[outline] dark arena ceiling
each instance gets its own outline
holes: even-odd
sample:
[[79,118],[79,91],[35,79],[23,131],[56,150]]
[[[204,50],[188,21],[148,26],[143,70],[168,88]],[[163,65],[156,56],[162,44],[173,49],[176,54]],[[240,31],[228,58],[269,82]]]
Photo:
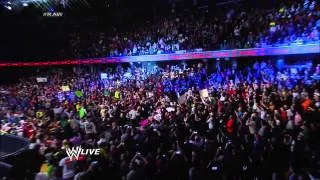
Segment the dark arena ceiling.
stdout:
[[[72,0],[0,0],[1,11],[5,11],[20,12],[31,7],[35,9],[43,12],[50,11],[61,11],[74,10],[86,10],[91,9],[95,10],[100,9],[130,8],[148,8],[152,7],[161,8],[169,8],[169,9],[173,7],[178,8],[185,8],[194,6],[202,8],[211,6],[232,4],[244,2],[249,2],[258,3],[254,0],[133,0]],[[266,2],[269,3],[278,2],[274,0],[259,0],[259,4]]]

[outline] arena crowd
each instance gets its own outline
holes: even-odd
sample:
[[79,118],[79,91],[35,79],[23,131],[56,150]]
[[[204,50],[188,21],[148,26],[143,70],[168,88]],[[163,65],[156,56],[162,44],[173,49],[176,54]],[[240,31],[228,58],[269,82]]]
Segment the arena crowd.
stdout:
[[[132,65],[128,67],[118,66],[103,72],[94,68],[88,69],[75,67],[73,72],[58,70],[40,78],[36,77],[25,78],[13,85],[0,85],[0,107],[1,133],[22,136],[30,139],[28,169],[24,172],[29,179],[44,180],[58,179],[69,180],[101,179],[124,180],[154,180],[173,179],[178,180],[233,179],[316,179],[320,177],[319,167],[320,94],[319,90],[320,66],[316,64],[305,67],[300,66],[296,68],[278,67],[272,62],[257,62],[250,67],[239,67],[235,64],[224,64],[218,61],[213,68],[204,63],[192,64],[182,63],[175,66]],[[101,153],[97,156],[82,156],[77,160],[69,160],[65,149],[78,146],[85,148],[101,148]]]
[[[164,13],[150,13],[142,20],[138,17],[126,14],[123,19],[130,19],[122,23],[122,19],[112,21],[112,16],[108,19],[96,15],[77,18],[70,17],[60,18],[41,18],[37,16],[35,20],[16,18],[11,20],[1,19],[4,27],[0,32],[0,38],[4,39],[0,43],[0,47],[5,50],[0,52],[0,58],[4,60],[34,61],[94,58],[113,56],[131,56],[176,53],[195,51],[203,51],[242,48],[262,48],[272,46],[292,46],[311,43],[319,43],[320,29],[320,5],[318,1],[312,0],[289,0],[287,1],[277,1],[275,6],[265,6],[259,3],[248,4],[244,3],[236,3],[226,6],[218,6],[212,9],[208,8],[189,8],[184,10],[172,9],[172,12]],[[114,10],[118,16],[122,13]],[[31,26],[25,26],[27,22]]]
[[156,17],[149,21],[135,25],[133,30],[122,30],[118,27],[115,27],[111,30],[94,30],[88,35],[87,31],[81,31],[81,25],[69,35],[70,43],[70,48],[62,53],[65,54],[72,54],[79,58],[93,57],[116,56],[149,55],[155,54],[172,53],[183,51],[194,51],[245,48],[255,48],[271,46],[292,45],[310,43],[319,43],[320,32],[320,5],[317,1],[305,0],[303,1],[288,1],[288,3],[271,9],[267,9],[252,7],[235,7],[218,9],[214,12],[210,12],[202,10],[197,10],[194,12],[188,11],[181,13],[173,13],[163,17]]

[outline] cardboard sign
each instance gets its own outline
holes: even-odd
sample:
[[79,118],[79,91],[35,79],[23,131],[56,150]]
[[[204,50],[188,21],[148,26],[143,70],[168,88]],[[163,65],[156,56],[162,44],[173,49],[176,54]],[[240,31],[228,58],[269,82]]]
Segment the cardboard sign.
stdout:
[[201,98],[205,98],[209,97],[209,94],[207,89],[203,89],[199,91],[200,95]]
[[100,75],[101,79],[107,79],[107,73],[101,73]]
[[169,107],[165,109],[169,112],[172,112],[176,110],[172,107]]
[[67,92],[65,91],[70,91],[70,87],[67,85],[68,86],[63,86],[61,87],[62,91]]
[[120,91],[116,90],[118,91],[115,91],[114,97],[116,98],[114,99],[120,99]]
[[86,112],[86,111],[82,106],[79,111],[79,116],[81,119],[85,116]]
[[37,77],[36,80],[38,83],[46,83],[47,82],[47,78],[45,77]]
[[75,91],[75,95],[79,98],[83,96],[83,93],[79,90],[77,91]]
[[36,116],[37,118],[41,118],[44,117],[44,112],[40,111],[38,111],[37,113],[36,111]]

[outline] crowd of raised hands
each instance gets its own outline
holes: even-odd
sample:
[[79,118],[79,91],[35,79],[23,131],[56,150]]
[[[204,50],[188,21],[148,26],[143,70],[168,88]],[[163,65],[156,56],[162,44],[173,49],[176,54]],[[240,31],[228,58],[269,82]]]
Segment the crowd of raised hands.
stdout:
[[[258,62],[249,68],[245,68],[221,62],[209,65],[207,63],[191,64],[187,63],[174,66],[143,64],[131,65],[128,69],[121,66],[104,72],[95,68],[88,69],[76,67],[70,71],[57,71],[43,74],[46,80],[38,80],[34,77],[22,79],[19,83],[0,86],[0,107],[1,133],[26,137],[31,140],[28,164],[28,169],[20,172],[29,178],[44,179],[125,179],[130,180],[171,179],[182,179],[199,180],[216,178],[221,179],[297,179],[319,179],[319,137],[320,99],[319,87],[320,65],[291,68],[287,67],[277,67],[271,62]],[[88,156],[75,161],[69,161],[65,149],[80,146],[84,148],[102,148],[100,156]]]

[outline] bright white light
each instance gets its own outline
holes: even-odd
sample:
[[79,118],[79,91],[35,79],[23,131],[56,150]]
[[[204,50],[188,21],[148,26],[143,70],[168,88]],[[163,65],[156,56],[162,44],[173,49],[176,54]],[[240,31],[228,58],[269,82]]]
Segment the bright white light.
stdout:
[[10,0],[9,2],[8,0],[7,4],[11,4]]
[[25,7],[29,6],[28,5],[28,3],[23,3],[22,5]]
[[12,7],[9,6],[5,6],[8,10],[12,10]]

